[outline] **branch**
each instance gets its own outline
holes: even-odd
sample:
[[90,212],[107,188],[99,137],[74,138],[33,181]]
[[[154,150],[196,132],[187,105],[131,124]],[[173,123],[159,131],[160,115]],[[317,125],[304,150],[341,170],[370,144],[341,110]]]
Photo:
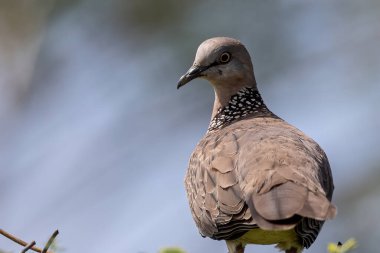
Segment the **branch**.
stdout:
[[58,229],[57,231],[56,229],[53,234],[52,234],[50,238],[47,242],[43,250],[42,249],[42,253],[47,253],[47,252],[49,248],[53,242],[55,238],[59,233]]
[[25,253],[35,245],[36,243],[37,242],[33,241],[25,247],[21,252],[21,253]]
[[2,229],[0,229],[0,234],[4,236],[18,244],[24,247],[25,247],[22,252],[23,253],[30,249],[36,252],[41,253],[54,253],[48,250],[55,238],[58,234],[59,233],[58,230],[55,231],[50,238],[43,249],[42,249],[38,247],[34,246],[36,244],[31,245],[33,242],[29,244],[26,242],[7,232]]

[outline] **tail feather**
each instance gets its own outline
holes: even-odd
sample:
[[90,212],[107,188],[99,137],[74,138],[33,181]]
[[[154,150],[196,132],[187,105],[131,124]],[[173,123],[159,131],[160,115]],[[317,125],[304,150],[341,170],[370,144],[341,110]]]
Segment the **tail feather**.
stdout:
[[322,221],[334,218],[336,214],[336,207],[322,194],[313,193],[306,188],[293,182],[288,181],[271,189],[270,191],[262,194],[253,194],[247,199],[247,203],[251,212],[252,217],[260,228],[267,230],[285,230],[293,228],[298,224],[302,217],[305,217]]
[[336,215],[337,211],[335,206],[323,195],[321,194],[317,194],[312,192],[308,192],[308,195],[303,207],[298,213],[300,216],[311,218],[322,221],[328,219],[333,219]]
[[253,197],[253,202],[256,209],[259,214],[260,215],[267,220],[281,220],[290,218],[301,210],[303,207],[307,197],[307,189],[301,186],[295,184],[291,182],[287,182],[275,187],[269,191],[263,194],[258,194]]

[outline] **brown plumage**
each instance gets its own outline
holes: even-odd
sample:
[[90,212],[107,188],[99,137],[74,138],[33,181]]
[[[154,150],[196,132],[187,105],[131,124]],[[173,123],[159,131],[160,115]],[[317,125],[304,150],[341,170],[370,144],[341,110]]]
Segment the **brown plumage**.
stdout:
[[333,184],[331,172],[327,157],[318,144],[299,130],[273,114],[265,105],[258,91],[249,54],[243,45],[235,39],[221,37],[207,40],[199,46],[193,66],[189,70],[179,81],[178,88],[195,78],[201,77],[210,81],[215,91],[215,101],[209,128],[206,134],[196,147],[191,156],[185,182],[189,202],[193,217],[201,234],[214,239],[226,241],[230,253],[242,253],[246,244],[275,244],[287,253],[300,252],[314,242],[325,220],[333,218],[337,210],[331,203]]

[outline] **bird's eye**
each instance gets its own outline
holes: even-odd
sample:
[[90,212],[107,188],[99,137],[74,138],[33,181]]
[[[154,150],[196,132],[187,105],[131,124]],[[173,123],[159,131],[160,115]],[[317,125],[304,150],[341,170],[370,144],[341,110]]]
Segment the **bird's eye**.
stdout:
[[224,64],[229,62],[231,58],[231,57],[230,53],[226,52],[225,52],[221,54],[220,59],[220,63],[223,63]]

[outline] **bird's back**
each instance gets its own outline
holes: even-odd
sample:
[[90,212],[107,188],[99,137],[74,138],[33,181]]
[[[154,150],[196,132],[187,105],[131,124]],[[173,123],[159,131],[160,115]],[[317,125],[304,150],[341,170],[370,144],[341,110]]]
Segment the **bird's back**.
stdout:
[[259,227],[264,230],[287,230],[295,228],[300,241],[307,248],[315,239],[325,219],[330,218],[335,214],[335,209],[330,203],[333,189],[333,185],[329,163],[325,154],[318,144],[297,129],[271,113],[257,114],[235,122],[221,129],[208,132],[196,147],[191,157],[185,181],[192,214],[202,235],[217,239],[233,240],[240,237],[246,232]]

